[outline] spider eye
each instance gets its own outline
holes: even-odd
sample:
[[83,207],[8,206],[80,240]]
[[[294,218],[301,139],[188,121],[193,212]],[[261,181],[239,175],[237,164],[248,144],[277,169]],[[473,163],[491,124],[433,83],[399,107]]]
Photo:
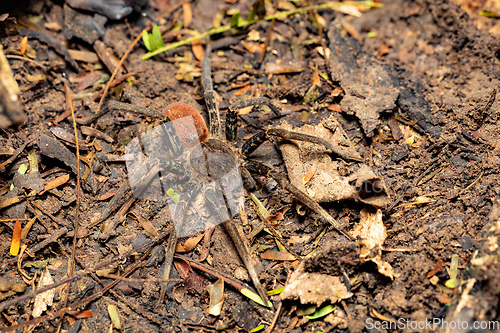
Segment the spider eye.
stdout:
[[[186,117],[191,117],[193,121],[195,127],[197,131],[199,142],[204,141],[208,138],[208,130],[204,120],[200,114],[195,108],[188,104],[179,102],[168,105],[163,112],[171,121]],[[198,142],[192,142],[192,133],[187,131],[187,127],[175,124],[179,122],[174,122],[174,128],[182,143],[189,147],[195,146]]]

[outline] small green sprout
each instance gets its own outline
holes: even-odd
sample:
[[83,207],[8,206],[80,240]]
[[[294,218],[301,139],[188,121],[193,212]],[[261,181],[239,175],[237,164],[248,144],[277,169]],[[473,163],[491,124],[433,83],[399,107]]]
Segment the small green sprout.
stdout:
[[332,305],[328,305],[324,307],[319,309],[312,314],[313,315],[306,315],[305,317],[311,320],[317,319],[325,316],[329,314],[334,311],[335,311],[336,307],[337,306]]
[[179,194],[175,192],[172,188],[169,188],[166,192],[166,193],[174,202],[176,204],[178,203],[180,198]]
[[143,42],[146,48],[149,52],[151,52],[155,51],[160,48],[163,48],[165,45],[162,38],[161,33],[158,26],[156,24],[152,29],[152,33],[150,34],[145,30],[143,30],[142,37]]

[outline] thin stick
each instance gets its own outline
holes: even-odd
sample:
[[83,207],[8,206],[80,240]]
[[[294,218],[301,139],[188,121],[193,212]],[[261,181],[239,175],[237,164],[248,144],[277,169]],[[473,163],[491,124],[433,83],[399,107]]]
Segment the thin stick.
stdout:
[[9,59],[13,59],[25,61],[30,63],[45,70],[46,70],[46,67],[44,65],[40,64],[37,62],[29,58],[21,56],[15,55],[6,55],[6,58]]
[[[127,56],[131,53],[135,45],[141,40],[142,36],[142,31],[134,40],[130,45],[116,67],[111,76],[103,92],[101,97],[97,108],[95,113],[99,112],[101,108],[108,91],[114,79],[122,65]],[[152,24],[151,24],[144,30],[148,31],[151,30]]]
[[[271,21],[266,38],[263,48],[263,51],[261,55],[259,61],[259,65],[260,63],[261,65],[264,60],[266,54],[267,48],[270,42],[272,32],[275,26],[276,19],[274,17]],[[273,10],[275,14],[276,13],[278,8],[278,0],[274,0],[274,6]]]
[[114,274],[103,274],[103,278],[104,277],[112,279],[120,280],[124,282],[132,282],[137,283],[135,282],[142,283],[151,282],[155,283],[172,282],[182,282],[185,280],[183,279],[160,279],[154,278],[146,279],[130,278],[126,278],[122,276]]
[[[76,172],[77,179],[76,184],[76,202],[75,213],[73,242],[72,247],[71,256],[69,260],[68,267],[68,276],[73,275],[75,266],[76,247],[78,231],[79,231],[79,221],[80,199],[80,190],[81,186],[80,179],[80,155],[78,135],[77,127],[75,118],[75,114],[72,101],[72,93],[69,87],[65,83],[64,88],[66,98],[66,102],[68,105],[71,112],[76,146],[76,157],[77,161]],[[71,281],[67,284],[66,291],[63,302],[63,307],[66,307],[68,300],[69,295],[71,288]],[[63,319],[64,315],[63,313],[59,321],[57,332],[59,333],[62,327]]]
[[279,303],[276,311],[272,321],[268,329],[267,333],[271,333],[273,330],[276,324],[281,313],[282,306],[282,302],[280,301]]

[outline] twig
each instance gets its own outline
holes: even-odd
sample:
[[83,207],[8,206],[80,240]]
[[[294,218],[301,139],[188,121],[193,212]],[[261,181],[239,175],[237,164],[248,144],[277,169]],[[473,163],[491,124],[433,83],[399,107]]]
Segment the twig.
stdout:
[[19,33],[22,35],[37,39],[47,44],[55,50],[59,54],[64,57],[65,60],[70,63],[71,66],[78,71],[80,71],[78,64],[71,54],[70,54],[68,50],[59,40],[44,33],[37,31],[25,29],[19,29]]
[[485,170],[483,169],[481,173],[476,180],[473,181],[473,182],[460,192],[460,194],[461,194],[476,184],[479,180],[484,174]]
[[21,56],[15,55],[6,55],[7,60],[8,59],[11,59],[22,60],[30,63],[45,70],[46,70],[46,67],[43,65],[29,58]]
[[89,229],[94,226],[103,221],[106,220],[117,207],[119,203],[130,191],[130,186],[128,181],[124,181],[123,183],[111,200],[104,210],[99,218],[91,222],[88,226]]
[[157,283],[170,282],[184,282],[184,279],[159,279],[155,278],[147,279],[127,278],[124,277],[120,275],[112,274],[103,274],[103,278],[104,277],[112,279],[120,280],[124,282],[142,283],[149,282]]
[[281,300],[278,304],[277,309],[274,316],[272,321],[267,331],[267,333],[271,333],[273,330],[277,322],[280,315],[281,315],[282,304]]
[[[80,191],[81,187],[80,178],[80,157],[79,144],[78,133],[76,123],[75,114],[72,101],[72,93],[69,88],[65,83],[64,90],[66,98],[66,104],[68,105],[71,112],[74,134],[75,138],[77,166],[76,167],[76,174],[77,178],[76,185],[76,203],[74,217],[74,229],[73,242],[72,247],[71,256],[68,263],[68,276],[73,275],[74,271],[75,263],[76,249],[77,237],[79,229],[79,221],[80,199]],[[67,285],[67,291],[64,295],[63,303],[63,307],[66,307],[71,287],[71,280]],[[59,321],[57,332],[59,333],[62,327],[63,319],[64,315],[63,313]]]
[[119,110],[124,111],[141,114],[148,117],[157,118],[163,120],[167,118],[165,114],[157,110],[136,105],[132,105],[125,103],[120,102],[111,100],[109,101],[107,106],[111,112],[112,111]]
[[[27,254],[33,257],[33,254],[47,246],[49,244],[53,242],[57,242],[57,239],[68,232],[68,228],[64,227],[59,229],[54,233],[54,234],[47,238],[43,241],[37,244],[33,247],[32,248],[27,250]],[[29,254],[31,253],[32,255]]]
[[254,289],[247,284],[232,277],[221,272],[219,272],[212,268],[206,265],[200,263],[188,257],[179,254],[175,254],[173,259],[179,259],[188,262],[190,266],[202,271],[217,278],[223,279],[225,283],[229,284],[235,288],[239,291],[245,288],[253,291]]
[[38,205],[34,202],[32,201],[28,201],[29,204],[39,210],[44,214],[48,216],[48,217],[59,225],[63,226],[64,225],[65,225],[64,221],[54,216],[46,209],[45,208]]
[[[261,55],[259,60],[259,64],[263,64],[262,63],[264,60],[266,54],[267,48],[269,44],[271,37],[272,32],[275,26],[276,18],[272,19],[267,33],[265,43],[264,41],[263,51]],[[276,13],[278,8],[278,0],[274,0],[274,6],[273,10],[275,14]]]
[[[110,88],[118,85],[125,81],[125,80],[138,74],[145,71],[145,69],[143,69],[141,70],[125,74],[120,77],[115,79],[110,85]],[[103,88],[92,95],[92,98],[96,99],[102,95],[104,91],[104,88]]]

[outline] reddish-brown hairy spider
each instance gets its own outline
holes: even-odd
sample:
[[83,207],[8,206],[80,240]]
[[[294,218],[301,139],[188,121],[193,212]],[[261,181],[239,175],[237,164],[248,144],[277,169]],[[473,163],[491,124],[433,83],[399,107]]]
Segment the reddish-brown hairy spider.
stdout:
[[[348,232],[342,230],[336,220],[313,199],[290,183],[284,175],[268,166],[248,158],[258,147],[271,137],[277,137],[287,140],[305,141],[323,145],[333,153],[343,158],[360,162],[360,160],[349,156],[340,149],[324,139],[276,128],[269,128],[261,131],[250,138],[239,148],[234,147],[237,129],[237,110],[244,107],[266,105],[277,115],[281,115],[279,109],[267,98],[255,98],[240,101],[231,105],[227,112],[225,120],[225,137],[222,133],[220,116],[211,77],[210,49],[206,54],[202,62],[202,81],[209,118],[208,128],[199,112],[191,106],[184,103],[174,103],[166,107],[163,113],[168,117],[170,125],[163,128],[168,135],[162,136],[161,144],[155,145],[154,139],[143,138],[143,150],[150,150],[149,156],[157,156],[162,151],[161,156],[178,156],[176,160],[157,157],[158,170],[163,170],[162,179],[164,192],[170,196],[171,210],[176,232],[171,233],[166,253],[163,279],[168,279],[178,235],[186,235],[190,232],[185,231],[187,224],[186,214],[191,206],[198,206],[196,213],[198,217],[207,216],[206,222],[209,226],[201,225],[202,230],[217,223],[210,214],[215,215],[215,220],[223,222],[225,228],[233,240],[238,252],[244,263],[255,287],[264,304],[269,304],[266,293],[249,258],[246,248],[235,226],[232,217],[242,209],[243,193],[237,184],[242,184],[241,175],[251,191],[255,185],[252,174],[273,178],[280,186],[288,191],[300,201],[318,214],[349,240],[353,239]],[[206,213],[200,212],[200,202],[212,212]],[[164,296],[166,285],[162,285],[160,301]],[[172,179],[181,180],[182,184],[176,183]]]

